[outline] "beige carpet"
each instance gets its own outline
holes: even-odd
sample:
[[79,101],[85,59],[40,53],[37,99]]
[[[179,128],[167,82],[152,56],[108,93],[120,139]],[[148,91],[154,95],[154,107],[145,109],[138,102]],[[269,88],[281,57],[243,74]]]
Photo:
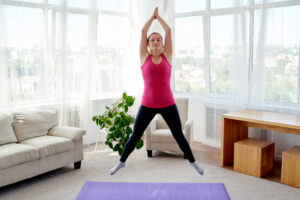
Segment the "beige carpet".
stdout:
[[4,187],[0,188],[0,199],[9,200],[64,200],[75,199],[77,195],[86,181],[128,182],[203,182],[224,183],[227,190],[231,198],[241,200],[252,199],[293,200],[300,199],[300,189],[295,188],[266,180],[257,178],[234,172],[233,171],[199,162],[205,170],[205,176],[199,175],[194,169],[189,166],[187,161],[183,157],[164,153],[154,153],[154,157],[147,159],[146,149],[136,150],[130,155],[125,167],[116,174],[112,176],[109,175],[109,169],[115,165],[119,158],[115,153],[107,149],[104,145],[100,145],[99,151],[94,152],[93,146],[85,149],[85,157],[80,170],[74,170],[72,165],[57,170],[29,179]]

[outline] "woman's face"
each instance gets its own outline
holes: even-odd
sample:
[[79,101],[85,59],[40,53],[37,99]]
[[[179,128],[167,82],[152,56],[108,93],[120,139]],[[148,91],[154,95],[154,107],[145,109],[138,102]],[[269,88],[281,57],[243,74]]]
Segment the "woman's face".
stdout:
[[153,50],[161,50],[163,47],[163,43],[162,39],[160,35],[155,33],[156,34],[151,34],[149,38],[149,42],[148,45],[150,49],[150,51]]

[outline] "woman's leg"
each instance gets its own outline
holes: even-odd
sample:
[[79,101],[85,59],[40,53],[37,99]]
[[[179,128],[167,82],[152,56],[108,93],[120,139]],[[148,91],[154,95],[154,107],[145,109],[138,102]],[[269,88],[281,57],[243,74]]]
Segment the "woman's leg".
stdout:
[[122,155],[120,159],[121,162],[125,162],[128,157],[135,148],[138,141],[139,141],[143,134],[145,130],[151,121],[154,117],[156,113],[153,109],[142,106],[140,106],[135,122],[132,135],[131,136],[128,140],[124,148]]
[[110,174],[112,175],[118,171],[121,168],[125,166],[125,163],[128,157],[132,152],[136,146],[137,142],[139,141],[148,125],[154,117],[156,113],[153,109],[142,106],[140,106],[139,111],[138,111],[134,125],[133,132],[131,136],[128,140],[125,146],[121,156],[120,161],[115,167],[110,170]]
[[183,133],[182,128],[181,122],[178,110],[176,104],[173,105],[162,110],[161,114],[171,131],[173,136],[177,142],[180,148],[183,152],[190,162],[194,162],[195,160],[190,147]]
[[171,131],[173,136],[177,142],[179,146],[189,161],[191,166],[197,170],[202,176],[204,172],[202,168],[196,163],[190,147],[183,133],[181,123],[180,116],[176,104],[173,105],[169,107],[167,107],[161,111],[161,114],[166,122]]

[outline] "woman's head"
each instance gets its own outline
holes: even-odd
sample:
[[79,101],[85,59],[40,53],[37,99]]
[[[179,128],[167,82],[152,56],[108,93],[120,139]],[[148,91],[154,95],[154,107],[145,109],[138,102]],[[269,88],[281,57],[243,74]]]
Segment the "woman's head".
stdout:
[[162,36],[158,33],[156,32],[152,32],[154,33],[151,33],[147,39],[147,43],[149,48],[150,48],[150,52],[152,50],[159,50],[163,49],[163,40]]

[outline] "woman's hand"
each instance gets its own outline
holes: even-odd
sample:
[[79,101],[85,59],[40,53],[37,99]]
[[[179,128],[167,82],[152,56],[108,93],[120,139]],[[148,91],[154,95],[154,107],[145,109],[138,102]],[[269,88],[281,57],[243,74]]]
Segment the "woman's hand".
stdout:
[[154,20],[155,18],[156,20],[155,10],[157,9],[155,9],[151,18]]
[[156,19],[159,17],[158,11],[158,7],[156,7],[154,11],[155,20]]

